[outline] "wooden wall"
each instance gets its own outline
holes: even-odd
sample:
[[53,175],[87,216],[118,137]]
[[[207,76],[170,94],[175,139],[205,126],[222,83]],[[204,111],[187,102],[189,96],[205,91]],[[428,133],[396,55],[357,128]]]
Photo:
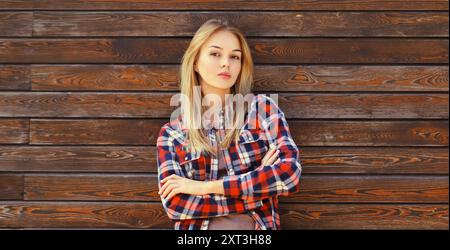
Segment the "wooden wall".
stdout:
[[300,148],[303,173],[300,193],[280,198],[282,229],[448,229],[449,147],[449,68],[449,4],[448,0],[397,1],[381,0],[342,1],[308,0],[284,1],[208,1],[92,0],[1,0],[0,5],[0,228],[121,228],[170,229],[174,226],[163,210],[157,191],[156,140],[159,129],[167,121],[174,108],[169,105],[170,97],[178,91],[177,71],[183,54],[196,29],[209,18],[226,17],[243,30],[248,39],[255,61],[255,93],[279,93],[279,102],[288,119],[294,139]]

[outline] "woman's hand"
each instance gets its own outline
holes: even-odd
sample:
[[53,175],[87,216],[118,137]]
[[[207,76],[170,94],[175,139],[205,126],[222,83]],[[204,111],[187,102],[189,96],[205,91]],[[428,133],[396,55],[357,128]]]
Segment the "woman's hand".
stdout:
[[[276,150],[276,147],[271,147],[266,153],[261,162],[262,166],[265,166],[274,164],[279,163],[280,159],[278,158],[279,150]],[[274,160],[277,159],[276,161]]]
[[206,189],[207,182],[202,181],[198,181],[182,177],[175,174],[173,174],[161,180],[162,186],[158,193],[165,199],[170,199],[175,195],[181,193],[189,194],[194,195],[203,195],[207,194],[207,187]]

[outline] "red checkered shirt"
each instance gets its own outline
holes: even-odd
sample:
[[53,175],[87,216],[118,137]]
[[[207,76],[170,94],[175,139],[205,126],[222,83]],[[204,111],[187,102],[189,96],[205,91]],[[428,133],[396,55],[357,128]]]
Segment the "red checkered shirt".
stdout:
[[[224,156],[227,167],[228,175],[223,177],[224,195],[219,194],[193,195],[181,193],[176,195],[169,199],[161,198],[163,206],[169,218],[175,222],[175,229],[182,230],[208,230],[209,219],[213,217],[224,216],[235,213],[249,213],[256,222],[255,230],[276,230],[281,229],[278,207],[278,196],[286,196],[299,191],[299,182],[302,169],[299,157],[299,150],[291,136],[288,124],[284,114],[272,98],[262,94],[257,94],[253,99],[249,109],[244,118],[244,125],[240,131],[238,144],[232,142],[229,148],[224,151]],[[187,128],[182,127],[181,115],[162,126],[157,141],[157,157],[159,190],[162,186],[159,181],[173,174],[183,177],[203,181],[212,181],[218,179],[218,159],[213,155],[187,150]],[[279,149],[279,163],[268,165],[262,165],[261,160],[269,149],[270,144]],[[208,134],[209,139],[215,141],[217,136],[212,128]],[[221,126],[223,126],[223,112],[221,112]]]

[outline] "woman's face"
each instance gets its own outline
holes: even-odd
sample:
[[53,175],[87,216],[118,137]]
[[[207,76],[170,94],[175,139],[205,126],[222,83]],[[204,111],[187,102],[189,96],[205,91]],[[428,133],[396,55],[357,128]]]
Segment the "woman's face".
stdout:
[[[228,31],[219,31],[212,35],[201,48],[198,60],[194,67],[195,71],[199,73],[199,80],[201,85],[207,84],[208,86],[222,89],[229,89],[234,85],[241,69],[241,60],[242,54],[240,44],[238,38],[232,33]],[[229,73],[231,77],[227,78],[217,75],[223,72]]]

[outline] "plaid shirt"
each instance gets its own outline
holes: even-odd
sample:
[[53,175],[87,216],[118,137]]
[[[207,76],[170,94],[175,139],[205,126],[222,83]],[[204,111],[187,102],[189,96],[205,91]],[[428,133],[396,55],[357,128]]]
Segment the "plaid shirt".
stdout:
[[[299,150],[293,140],[284,114],[271,97],[261,94],[254,97],[249,110],[245,115],[244,124],[240,132],[238,144],[232,142],[229,148],[224,150],[224,154],[228,175],[223,177],[224,195],[217,194],[193,195],[181,193],[174,196],[168,200],[161,197],[162,204],[169,218],[175,222],[175,229],[184,230],[208,229],[209,218],[229,215],[233,213],[247,213],[252,216],[256,223],[255,230],[274,230],[281,229],[278,208],[278,195],[285,196],[299,191],[299,181],[302,169],[299,160]],[[173,174],[192,179],[204,181],[218,180],[218,160],[215,156],[187,150],[186,134],[187,129],[181,126],[181,115],[162,126],[158,136],[157,145],[158,183],[161,190],[160,181]],[[279,154],[280,162],[272,165],[261,165],[261,160],[269,149],[269,145],[274,145],[280,150]],[[216,142],[215,128],[208,131],[208,136],[211,141]],[[221,112],[220,126],[223,127],[223,112]],[[265,116],[260,115],[265,112]]]

